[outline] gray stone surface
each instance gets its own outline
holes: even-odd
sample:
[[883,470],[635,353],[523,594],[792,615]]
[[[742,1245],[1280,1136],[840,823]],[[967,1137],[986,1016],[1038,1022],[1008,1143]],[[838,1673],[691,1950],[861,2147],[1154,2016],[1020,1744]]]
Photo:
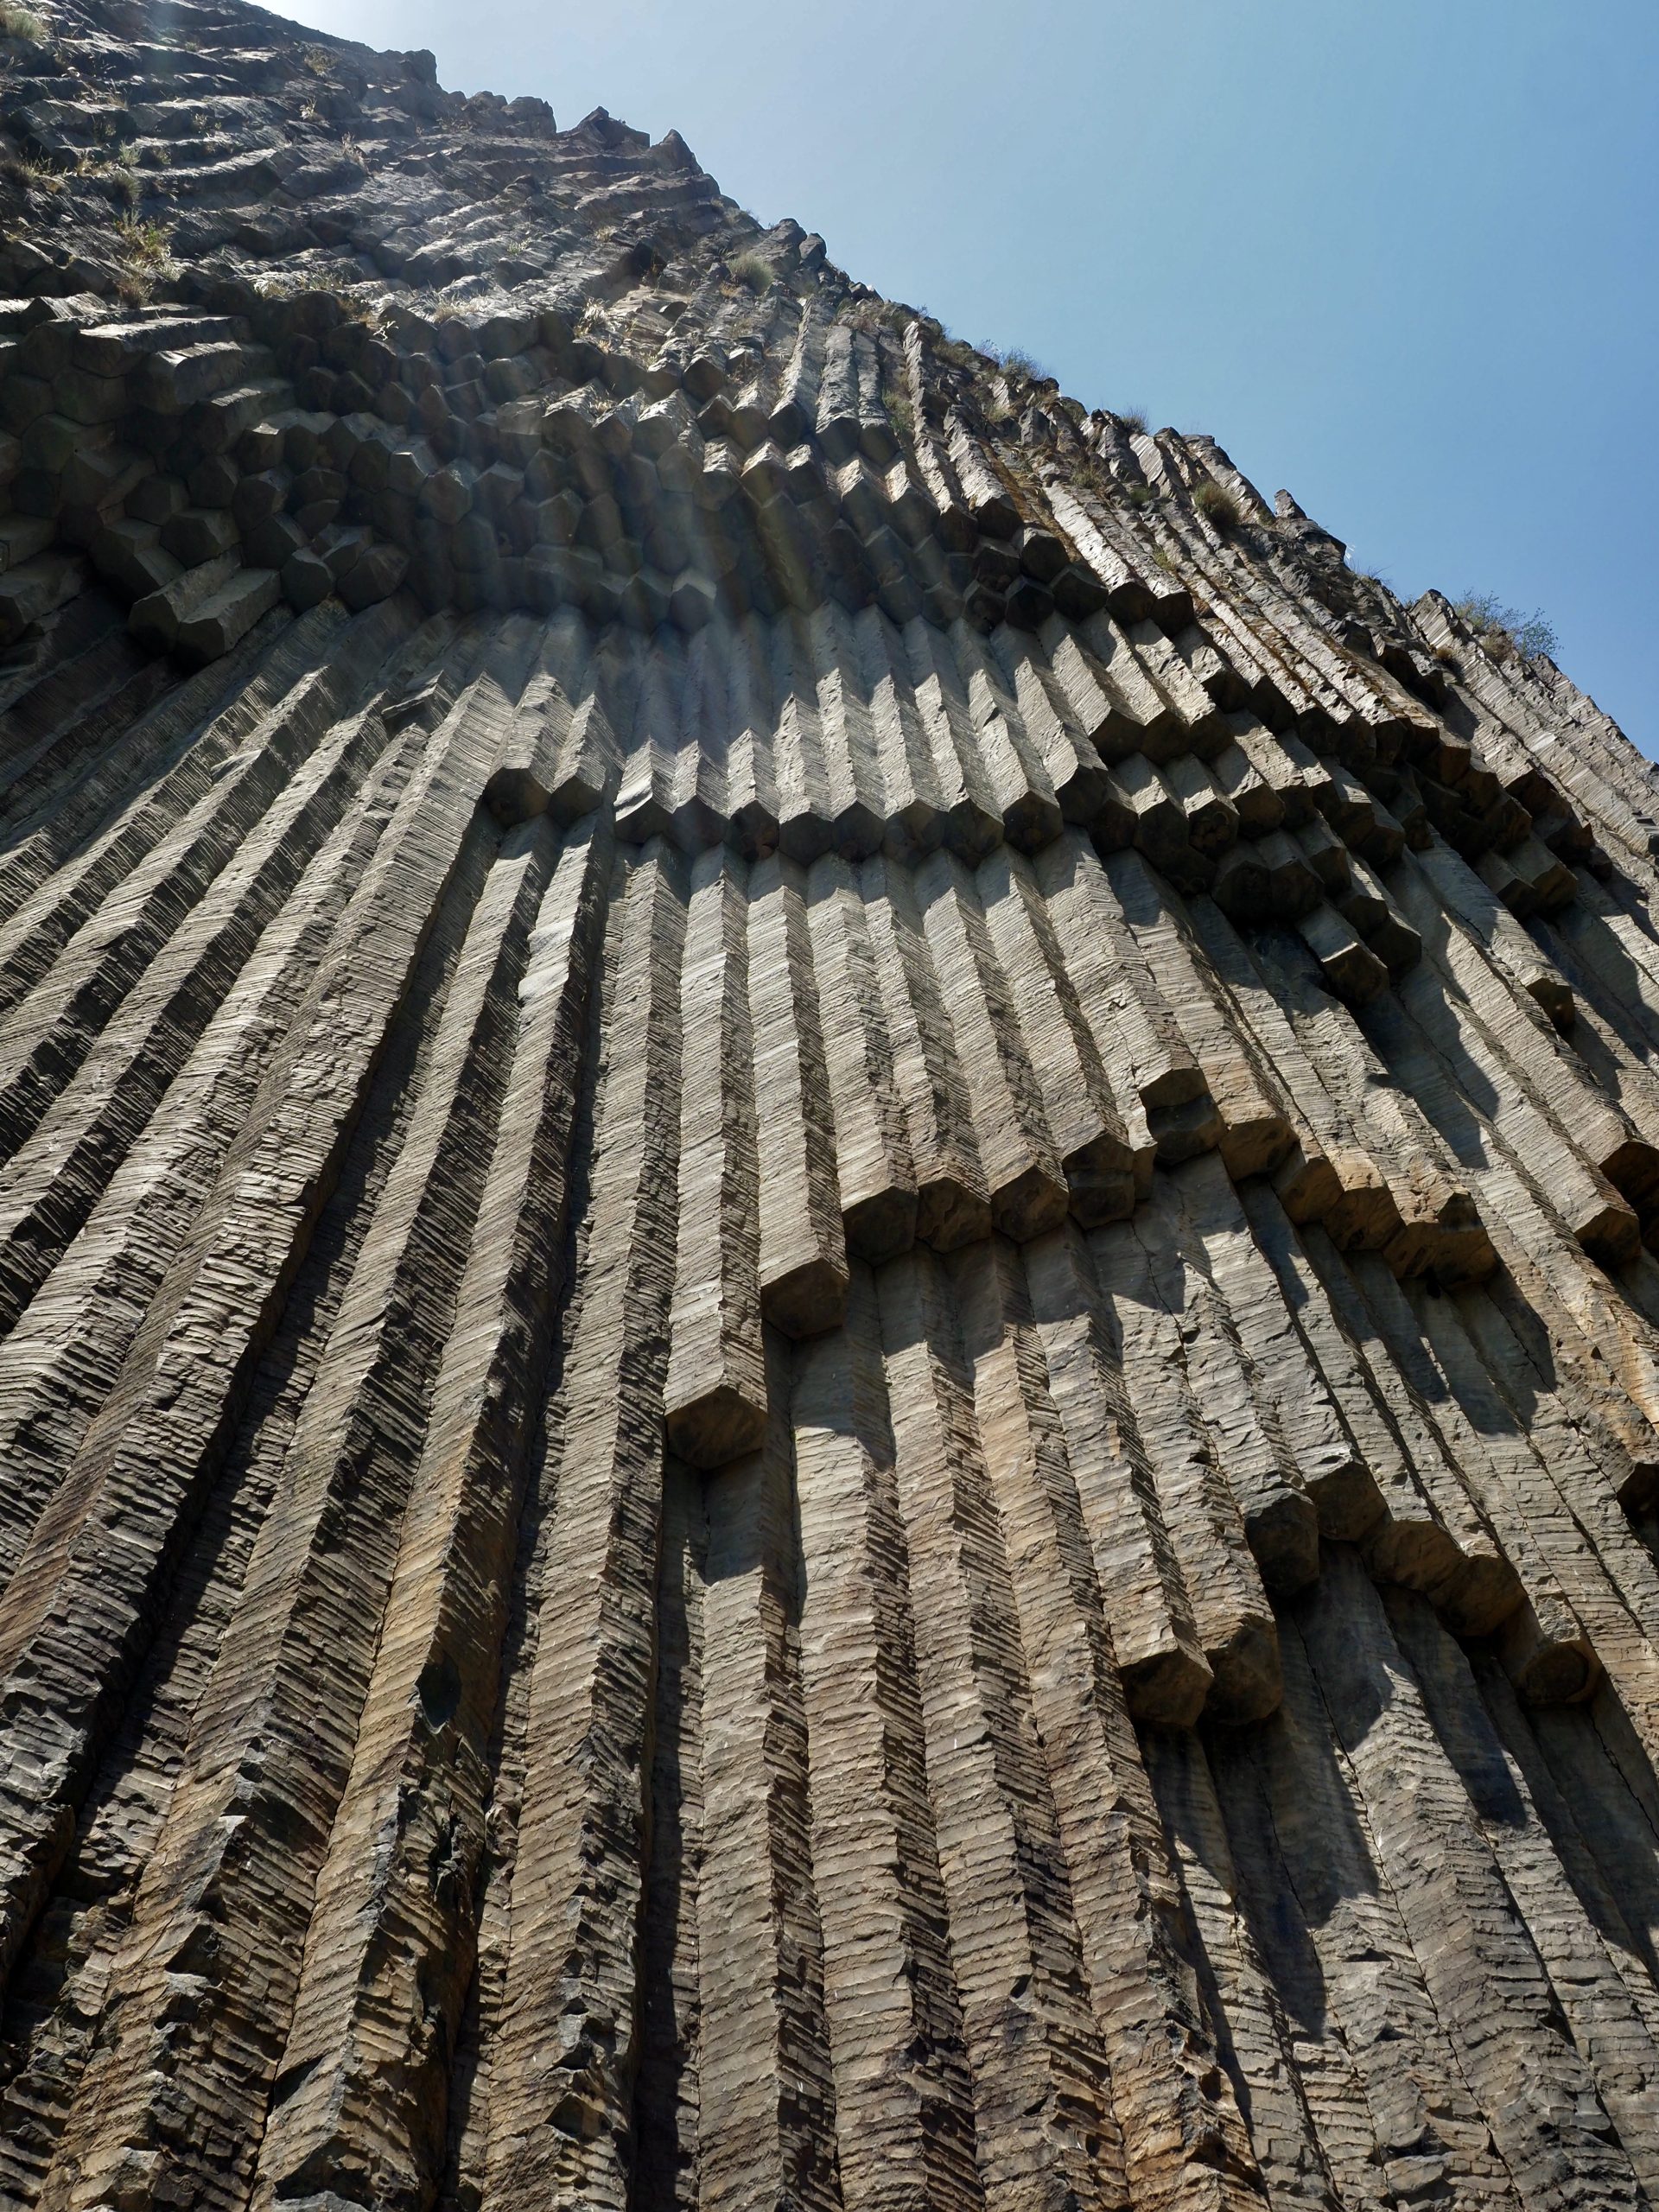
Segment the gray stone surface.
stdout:
[[1215,443],[1084,410],[849,280],[795,222],[759,229],[677,138],[438,86],[429,55],[374,54],[226,0],[65,0],[38,41],[0,40],[0,2204],[54,2212],[171,2207],[853,2209],[1633,2208],[1659,2201],[1659,786],[1623,735],[1549,662],[1497,656],[1437,593],[1402,606],[1282,493],[1270,510]]

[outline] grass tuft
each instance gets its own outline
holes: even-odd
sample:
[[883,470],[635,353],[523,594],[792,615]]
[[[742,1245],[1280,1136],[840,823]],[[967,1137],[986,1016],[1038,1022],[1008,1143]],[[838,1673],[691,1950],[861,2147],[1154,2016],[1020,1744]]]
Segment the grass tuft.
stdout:
[[124,203],[129,211],[137,207],[142,196],[142,184],[130,152],[106,159],[83,154],[75,173],[103,188],[113,199]]
[[1050,372],[1031,354],[1020,347],[1001,347],[989,341],[982,341],[976,351],[1007,374],[1023,378],[1035,383],[1052,381]]
[[54,163],[39,156],[27,155],[7,158],[6,171],[26,191],[39,191],[54,194],[61,189],[68,171],[58,168]]
[[748,251],[738,256],[730,265],[731,276],[735,282],[745,286],[757,296],[764,296],[771,289],[775,280],[775,272],[771,264],[758,252]]
[[47,36],[46,25],[41,16],[27,6],[17,4],[16,0],[0,0],[0,37],[31,44],[40,44]]
[[118,295],[130,304],[142,304],[149,296],[158,281],[173,273],[174,266],[169,250],[169,234],[165,226],[156,221],[141,222],[130,214],[122,217],[116,225],[116,247],[123,266],[116,282]]
[[1224,487],[1212,480],[1207,480],[1198,486],[1194,493],[1194,505],[1217,531],[1224,534],[1237,526],[1241,518],[1237,502]]
[[1033,382],[1051,381],[1048,370],[1033,357],[1020,348],[1008,348],[1002,354],[1002,365],[1005,371],[1025,378]]
[[1148,420],[1145,409],[1131,405],[1117,412],[1117,420],[1127,434],[1133,435],[1147,434]]

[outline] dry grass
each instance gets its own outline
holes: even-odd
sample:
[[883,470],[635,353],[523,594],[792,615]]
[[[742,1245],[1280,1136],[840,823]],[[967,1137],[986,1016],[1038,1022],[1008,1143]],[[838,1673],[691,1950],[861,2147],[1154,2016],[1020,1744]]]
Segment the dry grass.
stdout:
[[37,191],[54,194],[60,191],[70,171],[59,168],[50,161],[40,156],[25,155],[11,158],[7,164],[9,173],[27,191]]
[[1236,500],[1224,487],[1211,480],[1199,485],[1193,495],[1193,504],[1198,512],[1206,518],[1217,531],[1224,534],[1236,527],[1242,518]]
[[149,299],[159,281],[174,273],[168,230],[157,221],[141,222],[130,215],[122,218],[116,226],[116,247],[122,266],[117,279],[118,295],[130,305],[142,304]]
[[130,154],[105,159],[84,154],[77,165],[76,175],[104,188],[114,199],[124,202],[130,211],[137,206],[142,195],[142,184],[134,162]]
[[1016,346],[1001,347],[990,341],[982,341],[976,350],[979,355],[1007,375],[1020,378],[1034,383],[1053,381],[1048,369],[1024,349]]
[[730,265],[732,277],[738,283],[746,287],[759,298],[768,292],[776,280],[775,270],[759,253],[751,251],[740,255]]
[[165,226],[157,222],[141,223],[130,218],[124,218],[117,226],[118,245],[124,258],[134,265],[158,269],[169,262],[169,234]]
[[1022,377],[1033,382],[1051,381],[1050,373],[1045,366],[1022,348],[1008,348],[1001,355],[1001,365],[1006,372]]
[[886,411],[904,441],[913,442],[915,431],[914,407],[906,393],[896,391],[885,395]]

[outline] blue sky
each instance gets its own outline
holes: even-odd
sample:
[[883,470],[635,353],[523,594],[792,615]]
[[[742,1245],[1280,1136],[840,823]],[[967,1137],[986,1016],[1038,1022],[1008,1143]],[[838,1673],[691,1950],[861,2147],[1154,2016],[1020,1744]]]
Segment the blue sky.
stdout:
[[1659,4],[1649,0],[596,0],[461,6],[459,0],[304,0],[282,12],[381,47],[430,46],[448,86],[543,95],[563,125],[600,104],[656,136],[675,126],[726,189],[766,222],[795,215],[855,276],[937,315],[959,336],[1027,350],[1085,404],[1144,407],[1153,423],[1211,432],[1268,498],[1281,485],[1400,592],[1484,590],[1554,622],[1561,664],[1648,751],[1659,753]]

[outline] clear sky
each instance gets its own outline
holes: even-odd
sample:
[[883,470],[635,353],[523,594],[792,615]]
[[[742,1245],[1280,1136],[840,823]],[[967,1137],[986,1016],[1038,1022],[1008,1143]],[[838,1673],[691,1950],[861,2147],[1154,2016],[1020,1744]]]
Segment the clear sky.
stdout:
[[793,214],[853,276],[939,316],[957,335],[1028,351],[1084,404],[1143,407],[1153,423],[1211,431],[1269,499],[1281,485],[1401,593],[1484,591],[1554,622],[1562,666],[1649,751],[1659,753],[1659,0],[301,0],[281,12],[380,47],[431,47],[446,86],[545,96],[563,126],[599,105],[656,136],[675,126],[726,190],[766,223]]

